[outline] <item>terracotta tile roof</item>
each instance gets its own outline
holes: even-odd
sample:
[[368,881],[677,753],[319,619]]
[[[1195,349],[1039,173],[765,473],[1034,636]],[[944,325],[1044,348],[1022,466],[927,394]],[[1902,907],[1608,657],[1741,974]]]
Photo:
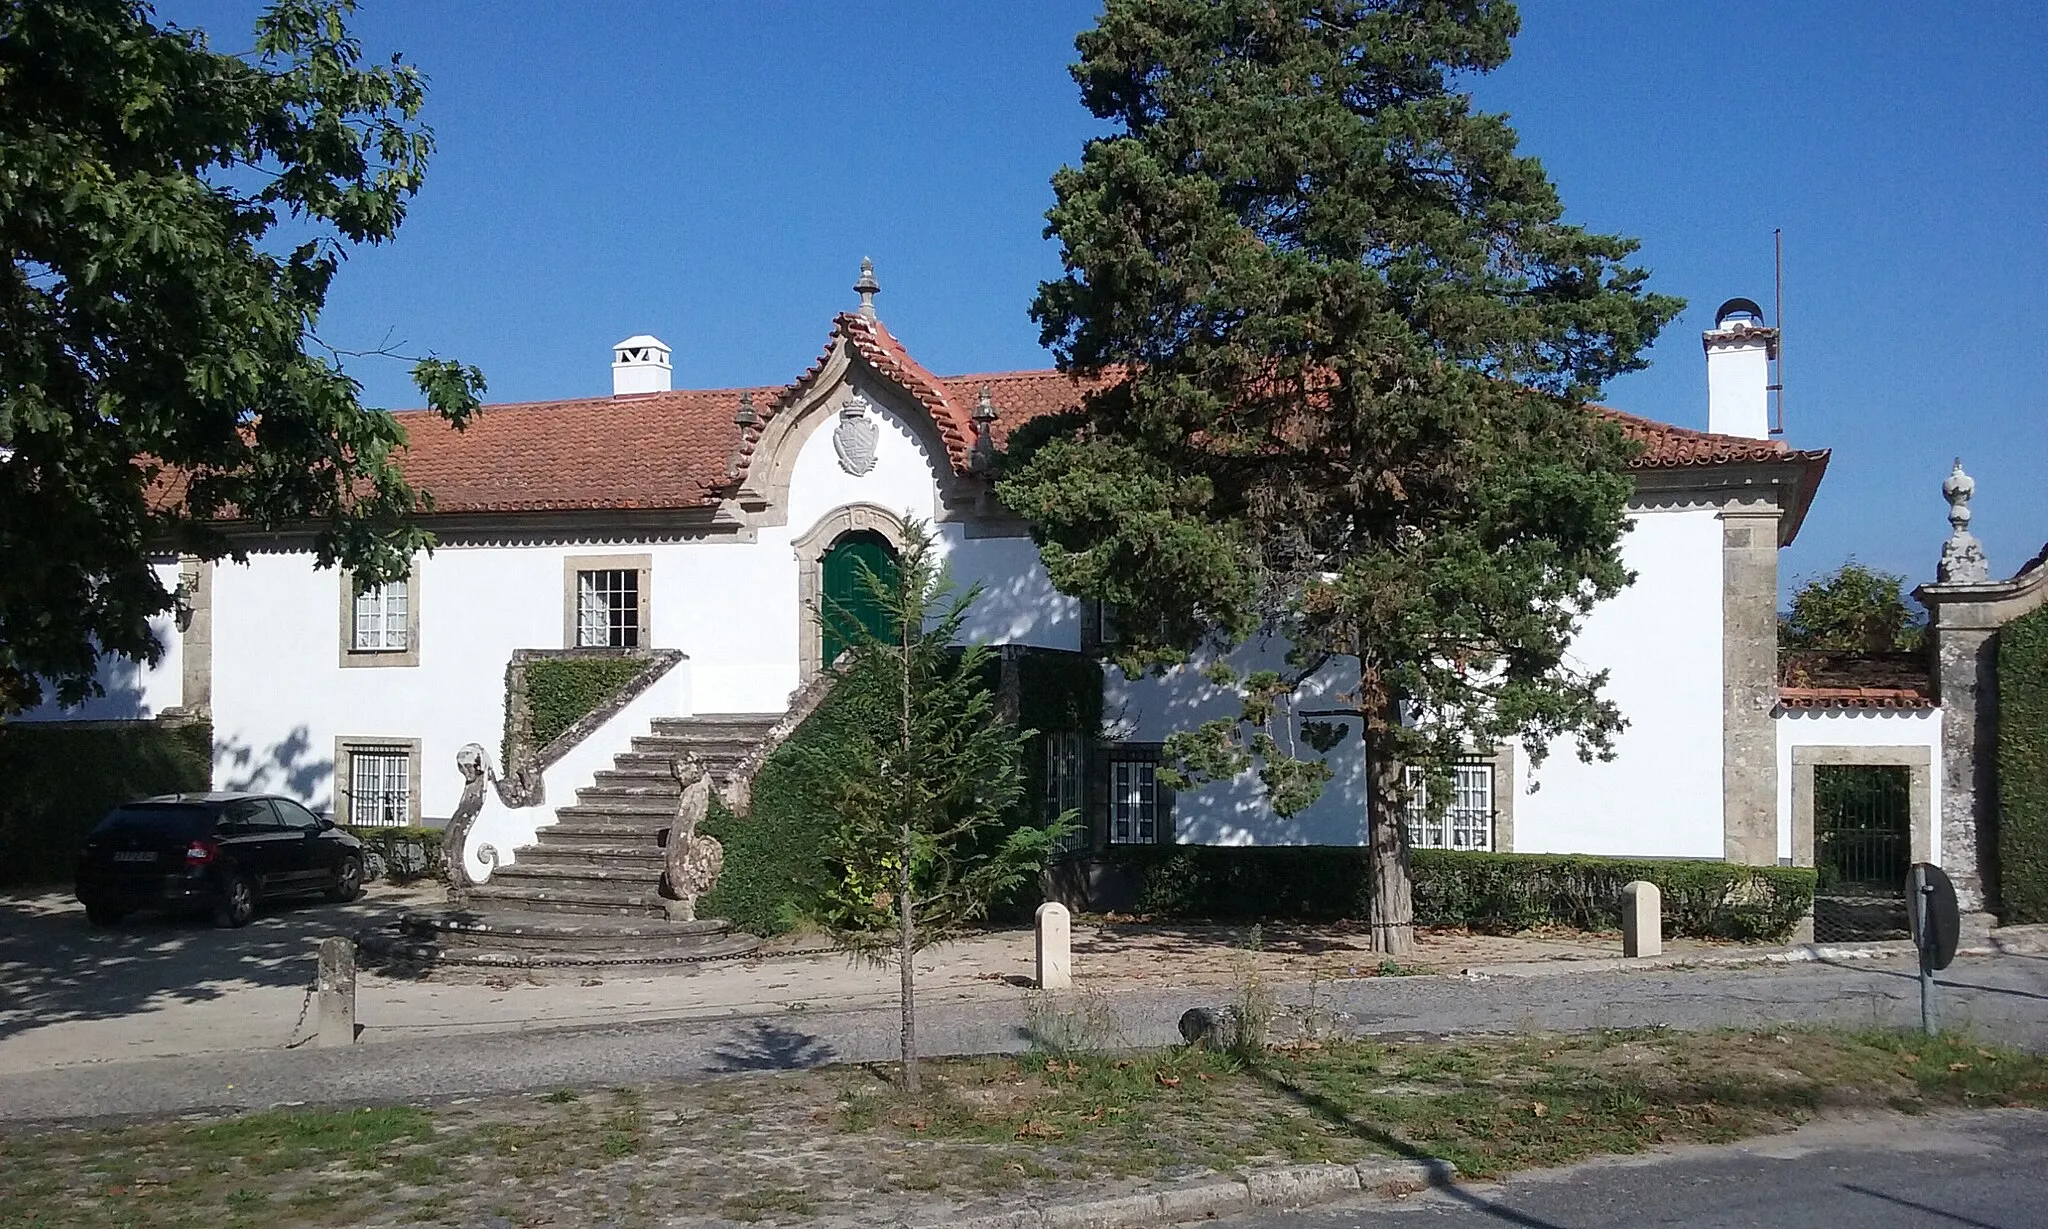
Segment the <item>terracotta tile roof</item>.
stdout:
[[[990,434],[1000,448],[1018,425],[1043,415],[1073,409],[1099,381],[1080,381],[1052,369],[938,377],[919,364],[879,320],[847,312],[835,318],[832,335],[819,359],[791,385],[678,391],[618,398],[598,397],[484,407],[460,434],[428,410],[397,414],[410,440],[399,461],[415,487],[430,492],[442,513],[692,508],[714,503],[744,477],[765,426],[809,389],[843,340],[864,363],[905,390],[931,413],[955,471],[966,472],[974,439],[973,407],[985,383],[998,416]],[[1713,435],[1599,407],[1647,448],[1632,464],[1638,469],[1665,469],[1786,460],[1826,463],[1826,451],[1796,452],[1780,442]],[[752,393],[759,422],[744,433],[734,421],[743,393]]]
[[1780,706],[1789,709],[1848,708],[1926,709],[1936,706],[1926,654],[1918,652],[1889,652],[1787,651],[1780,654]]
[[1788,709],[1857,708],[1862,709],[1930,709],[1937,706],[1932,695],[1923,690],[1907,688],[1845,687],[1780,687],[1779,706]]

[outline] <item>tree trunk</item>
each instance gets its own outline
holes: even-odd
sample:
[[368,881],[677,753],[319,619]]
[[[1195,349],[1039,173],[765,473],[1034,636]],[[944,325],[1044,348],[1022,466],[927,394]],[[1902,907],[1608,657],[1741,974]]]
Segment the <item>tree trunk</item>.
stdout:
[[1401,785],[1403,768],[1394,755],[1393,738],[1381,723],[1368,720],[1365,735],[1368,787],[1368,867],[1370,888],[1368,920],[1371,950],[1393,956],[1406,956],[1415,950],[1412,872]]
[[911,893],[911,871],[912,835],[910,826],[905,824],[902,831],[898,877],[899,932],[898,949],[901,984],[901,1028],[900,1041],[904,1091],[912,1096],[920,1092],[920,1083],[915,1028],[914,967],[914,920]]

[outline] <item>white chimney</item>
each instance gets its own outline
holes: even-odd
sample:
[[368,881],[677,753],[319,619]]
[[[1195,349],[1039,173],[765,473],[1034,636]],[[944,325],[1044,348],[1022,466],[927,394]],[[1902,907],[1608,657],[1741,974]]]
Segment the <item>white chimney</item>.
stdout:
[[1715,315],[1715,327],[1702,335],[1708,367],[1709,432],[1758,439],[1769,438],[1769,390],[1772,382],[1770,363],[1777,356],[1779,330],[1764,326],[1762,309],[1751,300],[1736,298],[1724,303]]
[[671,350],[665,343],[650,335],[636,335],[615,344],[612,371],[615,397],[669,391],[672,386]]

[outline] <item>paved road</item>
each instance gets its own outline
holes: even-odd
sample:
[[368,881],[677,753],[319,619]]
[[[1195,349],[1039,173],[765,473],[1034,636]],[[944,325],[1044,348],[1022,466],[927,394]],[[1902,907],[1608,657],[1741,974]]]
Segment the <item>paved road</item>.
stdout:
[[1695,1229],[2039,1229],[2048,1219],[2048,1114],[2018,1110],[1912,1118],[1883,1117],[1822,1125],[1733,1147],[1688,1149],[1655,1157],[1603,1162],[1518,1177],[1501,1185],[1433,1192],[1393,1204],[1374,1200],[1296,1213],[1258,1214],[1210,1222],[1219,1229],[1618,1229],[1680,1225]]
[[[415,1037],[338,1049],[277,1050],[86,1065],[0,1077],[0,1121],[74,1120],[316,1103],[418,1102],[538,1089],[652,1083],[730,1073],[888,1059],[895,1053],[897,1023],[893,1010],[787,1012],[766,1018],[674,1021],[468,1036]],[[1740,969],[1613,972],[1479,981],[1446,977],[1364,979],[1321,986],[1318,1006],[1347,1031],[1385,1036],[1665,1025],[1686,1028],[1824,1021],[1849,1025],[1918,1023],[1918,984],[1906,962],[1859,961],[1838,966],[1811,964]],[[921,1017],[920,1035],[926,1054],[1012,1052],[1030,1047],[1039,1034],[1064,1026],[1073,1038],[1098,1046],[1154,1046],[1177,1040],[1176,1019],[1191,1004],[1218,1001],[1216,992],[1145,990],[1113,995],[1058,996],[1051,1004],[1010,1001],[937,1005]],[[2048,956],[1964,958],[1942,976],[1947,1020],[2002,1041],[2048,1051]],[[1281,997],[1301,1001],[1296,987]]]

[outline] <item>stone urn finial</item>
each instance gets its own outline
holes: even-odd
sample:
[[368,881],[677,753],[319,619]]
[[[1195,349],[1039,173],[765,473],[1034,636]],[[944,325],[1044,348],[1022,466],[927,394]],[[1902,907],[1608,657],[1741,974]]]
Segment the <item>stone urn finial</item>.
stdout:
[[1948,516],[1952,531],[1943,548],[1937,571],[1938,583],[1984,583],[1989,578],[1988,561],[1980,543],[1968,530],[1973,515],[1969,505],[1976,488],[1975,480],[1965,472],[1958,456],[1941,489],[1950,506]]
[[860,275],[854,287],[860,298],[859,313],[872,320],[876,315],[874,299],[880,288],[875,276],[874,267],[871,258],[864,257],[861,262]]

